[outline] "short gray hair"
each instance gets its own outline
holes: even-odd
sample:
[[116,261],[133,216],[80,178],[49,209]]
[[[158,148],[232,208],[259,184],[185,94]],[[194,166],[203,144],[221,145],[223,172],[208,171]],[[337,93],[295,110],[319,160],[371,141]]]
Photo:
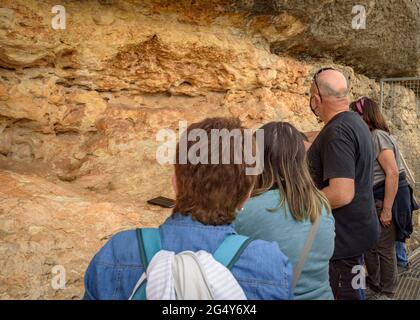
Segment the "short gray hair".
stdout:
[[332,96],[338,98],[343,98],[347,96],[349,92],[348,83],[346,78],[346,88],[343,90],[337,91],[332,88],[331,87],[329,84],[321,80],[318,80],[318,84],[320,91],[322,91],[324,95],[328,96]]

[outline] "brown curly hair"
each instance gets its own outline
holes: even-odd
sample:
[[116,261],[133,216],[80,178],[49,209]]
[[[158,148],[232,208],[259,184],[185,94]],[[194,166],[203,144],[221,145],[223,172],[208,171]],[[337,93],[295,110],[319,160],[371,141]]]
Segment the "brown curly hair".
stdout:
[[[208,161],[203,161],[193,165],[188,157],[185,164],[180,163],[180,145],[177,143],[175,171],[177,190],[176,201],[173,213],[179,213],[185,215],[190,215],[196,220],[207,225],[222,225],[232,222],[236,216],[236,209],[247,196],[252,189],[256,179],[256,175],[246,175],[246,168],[251,166],[242,161],[238,164],[232,161],[239,151],[244,160],[244,139],[240,140],[240,145],[236,142],[234,136],[229,136],[230,145],[228,150],[230,157],[229,164],[223,164],[222,160],[223,154],[223,144],[218,140],[217,147],[219,151],[211,148],[211,138],[212,130],[226,130],[239,132],[244,138],[244,128],[238,118],[229,118],[218,117],[209,118],[197,123],[191,124],[183,134],[188,134],[194,129],[201,129],[206,132],[208,139],[208,150],[206,155],[199,154],[199,159],[207,158]],[[189,155],[192,146],[197,142],[188,140],[186,150]],[[255,140],[253,140],[253,147],[251,152],[255,153]],[[212,164],[214,159],[218,160],[217,164]]]

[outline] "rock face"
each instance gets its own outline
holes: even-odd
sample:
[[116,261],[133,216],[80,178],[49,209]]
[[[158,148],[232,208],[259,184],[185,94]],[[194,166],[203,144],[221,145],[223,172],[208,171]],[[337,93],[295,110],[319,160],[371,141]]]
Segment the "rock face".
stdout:
[[[337,5],[330,1],[318,1],[310,8],[302,1],[65,1],[66,25],[64,30],[52,28],[54,1],[1,0],[0,7],[0,251],[0,298],[80,298],[83,293],[83,275],[88,263],[100,246],[116,231],[139,226],[157,226],[169,215],[169,211],[147,205],[146,200],[159,195],[174,197],[169,185],[172,167],[156,162],[156,135],[160,129],[178,129],[179,121],[193,122],[211,116],[237,116],[250,128],[274,120],[289,121],[302,131],[317,131],[320,127],[308,108],[308,89],[312,73],[321,66],[333,65],[345,72],[352,86],[352,97],[367,95],[379,99],[379,83],[363,75],[378,76],[416,73],[418,65],[415,36],[416,1],[371,1],[366,4],[369,28],[360,34],[348,28],[352,16],[350,3]],[[418,165],[420,151],[418,111],[413,91],[399,86],[399,109],[385,109],[406,153],[410,166]],[[52,289],[52,267],[62,265],[66,271],[66,289]],[[399,15],[394,21],[390,16],[392,7]]]
[[[254,1],[254,5],[251,10],[258,14],[257,30],[266,31],[272,52],[304,56],[321,57],[330,56],[342,63],[351,66],[358,72],[373,78],[377,78],[389,76],[398,76],[419,75],[419,51],[420,5],[418,1],[405,0],[375,1],[368,0],[355,2],[346,0],[339,2],[330,0],[320,1],[310,1],[300,0],[296,1],[278,0],[272,1]],[[358,28],[360,13],[361,8],[365,19],[365,25]],[[270,2],[271,10],[266,6],[264,2]]]

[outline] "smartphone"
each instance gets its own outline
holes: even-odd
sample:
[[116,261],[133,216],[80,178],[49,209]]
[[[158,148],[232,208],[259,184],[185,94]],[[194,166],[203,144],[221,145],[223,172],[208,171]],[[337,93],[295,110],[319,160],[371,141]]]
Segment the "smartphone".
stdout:
[[147,201],[147,203],[160,206],[166,208],[173,208],[175,205],[175,201],[172,199],[160,196],[155,198],[154,198]]

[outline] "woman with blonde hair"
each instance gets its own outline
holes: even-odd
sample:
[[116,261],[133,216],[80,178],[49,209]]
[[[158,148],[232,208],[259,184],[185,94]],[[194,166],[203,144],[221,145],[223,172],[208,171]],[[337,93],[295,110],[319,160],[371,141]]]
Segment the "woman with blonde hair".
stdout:
[[[272,122],[263,126],[264,134],[264,171],[259,175],[251,198],[237,217],[234,224],[237,232],[255,238],[277,242],[281,250],[288,256],[294,267],[294,282],[295,286],[294,295],[295,299],[309,300],[316,299],[333,299],[333,294],[329,282],[329,261],[333,254],[335,233],[334,221],[329,204],[324,194],[315,187],[309,172],[303,138],[298,130],[288,123],[282,122]],[[313,240],[308,242],[312,234]]]

